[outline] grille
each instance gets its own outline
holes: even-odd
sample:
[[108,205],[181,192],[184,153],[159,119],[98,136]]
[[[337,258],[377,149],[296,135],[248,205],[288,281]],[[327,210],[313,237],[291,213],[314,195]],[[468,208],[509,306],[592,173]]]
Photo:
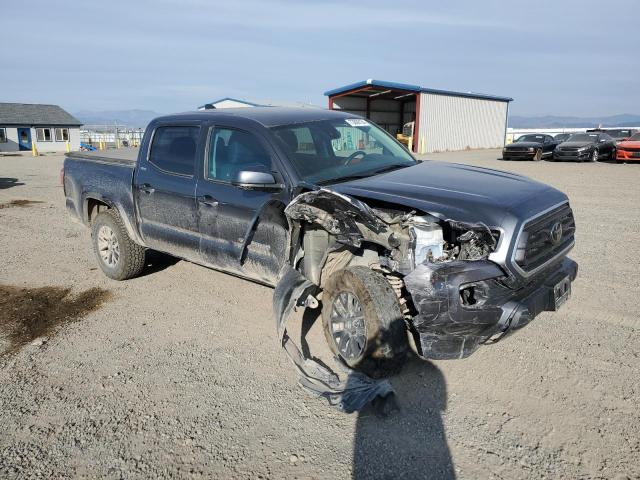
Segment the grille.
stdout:
[[[522,231],[519,242],[526,240],[526,244],[524,248],[524,256],[520,251],[515,263],[526,272],[539,268],[570,247],[574,243],[575,225],[572,210],[567,203],[555,209],[526,223]],[[555,239],[553,233],[557,233],[557,225],[561,225],[562,231]]]

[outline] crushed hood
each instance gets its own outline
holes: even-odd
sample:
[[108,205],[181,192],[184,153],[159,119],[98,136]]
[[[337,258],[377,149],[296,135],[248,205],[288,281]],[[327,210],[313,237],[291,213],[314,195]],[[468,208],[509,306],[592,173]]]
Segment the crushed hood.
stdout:
[[551,187],[523,176],[491,169],[451,163],[432,161],[425,161],[417,165],[366,178],[336,184],[328,187],[338,192],[363,199],[372,199],[396,204],[430,213],[443,219],[451,219],[473,223],[481,222],[489,226],[502,226],[508,216],[515,222],[567,200],[566,195]]

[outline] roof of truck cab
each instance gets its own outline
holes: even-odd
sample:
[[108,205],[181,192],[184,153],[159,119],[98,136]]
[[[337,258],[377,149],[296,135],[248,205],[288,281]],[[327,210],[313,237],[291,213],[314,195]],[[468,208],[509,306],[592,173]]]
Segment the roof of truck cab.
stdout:
[[232,108],[204,110],[187,112],[159,117],[155,120],[169,121],[192,120],[199,120],[208,119],[212,120],[231,117],[238,118],[243,118],[255,121],[266,127],[270,127],[288,124],[309,122],[342,118],[359,118],[358,116],[350,113],[332,110],[303,108],[275,107],[247,107],[243,108]]

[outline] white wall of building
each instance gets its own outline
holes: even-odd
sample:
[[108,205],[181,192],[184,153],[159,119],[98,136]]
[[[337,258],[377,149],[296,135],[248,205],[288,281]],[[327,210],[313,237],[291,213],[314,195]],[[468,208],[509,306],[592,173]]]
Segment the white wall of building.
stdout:
[[418,153],[429,153],[441,151],[452,151],[470,149],[500,148],[504,146],[508,107],[508,102],[454,96],[430,93],[420,93],[420,110],[418,144]]
[[[54,152],[66,152],[66,141],[57,141],[55,135],[55,128],[67,128],[69,132],[70,151],[78,151],[80,148],[80,132],[79,127],[31,127],[31,142],[35,144],[39,153]],[[18,127],[13,126],[1,127],[6,129],[7,143],[0,143],[0,152],[10,152],[19,151],[18,134]],[[37,141],[36,128],[51,128],[51,141]]]

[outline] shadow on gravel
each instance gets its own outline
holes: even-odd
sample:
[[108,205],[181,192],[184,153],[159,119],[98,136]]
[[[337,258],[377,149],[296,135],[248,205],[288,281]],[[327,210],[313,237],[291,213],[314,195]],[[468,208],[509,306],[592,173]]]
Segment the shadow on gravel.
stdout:
[[386,478],[410,478],[455,479],[455,472],[443,425],[442,412],[446,409],[447,401],[446,385],[443,374],[435,365],[420,359],[414,355],[407,363],[400,374],[390,379],[396,391],[396,397],[399,410],[393,411],[387,417],[382,417],[376,413],[376,404],[358,413],[354,439],[354,452],[353,479]]
[[52,335],[64,324],[75,322],[102,305],[111,296],[108,291],[98,288],[91,288],[74,296],[70,295],[70,288],[53,287],[33,288],[19,288],[0,284],[0,356],[15,353],[22,347],[38,338]]
[[27,208],[35,204],[40,204],[45,202],[33,200],[17,199],[19,200],[13,200],[7,203],[0,204],[0,209],[15,207]]
[[0,177],[0,190],[5,189],[7,189],[12,187],[24,185],[25,184],[21,182],[16,178],[4,177]]
[[154,250],[147,250],[145,253],[145,267],[139,277],[142,277],[159,272],[169,267],[174,265],[180,261],[180,259]]
[[[434,364],[423,360],[411,351],[401,372],[389,379],[395,390],[395,395],[383,399],[378,398],[358,413],[353,443],[353,478],[357,480],[376,478],[400,478],[455,479],[455,472],[444,429],[442,414],[447,408],[447,389],[443,374]],[[311,358],[323,365],[327,366],[322,360],[311,355],[307,336],[316,321],[322,322],[319,309],[305,309],[302,321],[300,342],[304,356]]]

